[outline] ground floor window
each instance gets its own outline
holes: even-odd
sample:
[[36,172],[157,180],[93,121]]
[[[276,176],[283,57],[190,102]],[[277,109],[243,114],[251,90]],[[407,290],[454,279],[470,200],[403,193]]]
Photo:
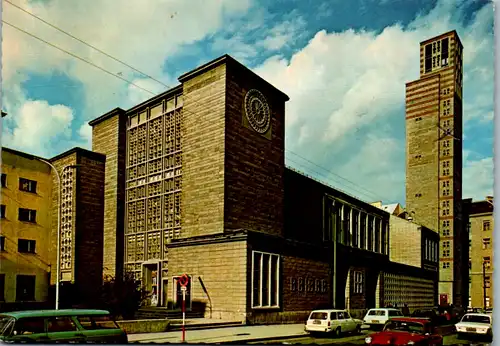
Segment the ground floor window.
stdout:
[[16,301],[35,301],[35,275],[17,275],[16,280]]
[[363,293],[363,272],[359,271],[354,271],[354,292],[355,294],[359,294]]
[[275,254],[252,251],[252,308],[279,307],[279,283],[280,261],[280,256]]

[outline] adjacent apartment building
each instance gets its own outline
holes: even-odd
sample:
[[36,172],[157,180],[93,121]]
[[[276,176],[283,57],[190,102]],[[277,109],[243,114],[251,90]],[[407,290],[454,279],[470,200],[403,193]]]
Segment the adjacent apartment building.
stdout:
[[0,241],[0,310],[4,311],[21,306],[25,308],[34,307],[50,307],[55,302],[53,292],[57,278],[57,232],[60,231],[60,263],[61,303],[76,303],[80,298],[89,300],[97,298],[102,281],[104,174],[105,156],[80,148],[74,148],[52,158],[44,158],[3,147],[1,154],[2,159],[1,172],[1,218]]
[[468,306],[468,240],[462,202],[462,124],[463,120],[462,105],[463,47],[456,31],[451,31],[420,43],[420,79],[406,83],[406,211],[415,221],[439,233],[440,239],[439,303],[443,305],[452,304],[459,306]]
[[494,209],[492,196],[487,196],[485,200],[472,202],[470,207],[469,224],[470,253],[469,264],[469,270],[470,276],[469,283],[470,291],[469,306],[473,307],[492,308],[494,299],[493,292],[494,292],[493,279],[493,246],[494,218],[493,213]]
[[50,251],[52,223],[52,183],[51,168],[47,164],[36,159],[31,155],[6,148],[2,148],[1,157],[1,202],[0,239],[0,304],[11,303],[26,303],[45,302],[48,297],[49,280],[55,269],[50,260]]

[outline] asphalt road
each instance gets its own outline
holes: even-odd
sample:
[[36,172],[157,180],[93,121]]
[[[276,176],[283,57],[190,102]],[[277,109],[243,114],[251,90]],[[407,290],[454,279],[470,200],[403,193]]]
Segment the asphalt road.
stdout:
[[[253,343],[254,344],[320,344],[335,344],[358,345],[365,345],[364,338],[373,332],[363,331],[362,335],[345,335],[339,338],[335,338],[330,336],[308,336],[301,338],[283,339],[274,341],[258,342]],[[471,338],[463,339],[458,339],[456,334],[452,334],[444,337],[444,341],[443,345],[475,345],[473,346],[491,345],[491,343]]]

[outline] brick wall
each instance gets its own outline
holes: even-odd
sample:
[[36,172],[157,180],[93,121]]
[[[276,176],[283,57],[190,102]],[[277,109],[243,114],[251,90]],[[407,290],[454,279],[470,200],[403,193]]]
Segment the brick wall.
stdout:
[[[406,107],[407,111],[406,130],[407,153],[406,176],[407,174],[406,197],[407,210],[415,221],[433,230],[438,231],[438,203],[439,183],[438,179],[439,165],[438,157],[439,151],[438,140],[439,130],[437,126],[439,118],[440,75],[430,77],[407,84],[406,89]],[[423,96],[431,98],[418,107],[412,105],[420,101]]]
[[[283,234],[284,184],[283,180],[284,168],[284,128],[285,97],[274,88],[249,70],[235,62],[227,64],[227,80],[225,146],[225,206],[224,211],[225,229],[237,229],[242,228],[262,231],[272,234]],[[266,134],[262,135],[245,125],[244,99],[249,89],[257,89],[263,94],[269,105],[271,113],[271,128]]]
[[283,288],[282,292],[283,296],[283,311],[309,311],[315,308],[329,304],[331,292],[329,270],[329,264],[304,258],[289,256],[283,256]]
[[[246,316],[247,296],[247,241],[232,241],[209,244],[178,247],[173,246],[169,250],[169,271],[167,296],[171,305],[173,298],[173,277],[186,273],[192,277],[192,300],[206,304],[205,317],[210,317],[210,301],[212,305],[211,317],[215,319],[224,319],[245,320]],[[199,277],[203,283],[210,297],[209,300],[201,285]]]
[[105,162],[104,157],[100,160],[93,159],[85,157],[79,157],[77,162],[81,165],[78,171],[78,180],[77,187],[78,191],[77,212],[76,253],[75,253],[77,268],[75,275],[79,288],[80,292],[89,297],[95,297],[97,294],[102,283],[103,263],[103,237],[104,215],[104,180]]
[[92,141],[92,150],[106,155],[104,191],[104,246],[103,259],[104,274],[120,276],[123,268],[124,248],[123,242],[124,222],[125,178],[125,159],[126,147],[125,143],[126,129],[126,117],[122,110],[117,110],[115,115],[113,115],[100,122],[93,124]]
[[187,237],[222,232],[223,228],[224,198],[224,132],[226,89],[226,65],[223,64],[185,81],[183,86],[184,94],[183,119],[183,168],[182,209],[182,236]]

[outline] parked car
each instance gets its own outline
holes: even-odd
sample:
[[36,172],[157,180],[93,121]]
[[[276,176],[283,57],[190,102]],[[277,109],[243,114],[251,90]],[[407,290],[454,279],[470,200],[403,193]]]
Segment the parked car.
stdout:
[[441,325],[446,323],[446,319],[442,316],[434,309],[416,309],[411,315],[411,317],[420,318],[426,318],[430,320],[433,326],[436,326]]
[[463,316],[460,322],[455,325],[456,330],[459,337],[461,337],[467,334],[472,335],[485,336],[491,338],[493,337],[492,324],[492,318],[490,314],[478,313],[468,313]]
[[353,319],[347,310],[340,310],[326,309],[324,310],[315,310],[311,312],[304,328],[306,332],[312,333],[319,332],[328,333],[333,332],[336,336],[340,336],[343,333],[350,332],[360,334],[363,321],[358,319]]
[[365,338],[365,343],[369,345],[439,345],[439,346],[443,345],[443,337],[436,333],[430,321],[425,318],[401,317],[403,318],[393,318],[386,323],[382,331],[372,334]]
[[0,343],[102,343],[127,343],[127,335],[116,323],[111,317],[108,311],[100,310],[68,309],[70,310],[42,310],[9,312],[0,314]]
[[371,326],[369,327],[376,326],[384,326],[387,321],[392,318],[397,317],[404,317],[401,311],[397,309],[393,308],[375,308],[369,310],[365,316],[363,320],[365,324]]

